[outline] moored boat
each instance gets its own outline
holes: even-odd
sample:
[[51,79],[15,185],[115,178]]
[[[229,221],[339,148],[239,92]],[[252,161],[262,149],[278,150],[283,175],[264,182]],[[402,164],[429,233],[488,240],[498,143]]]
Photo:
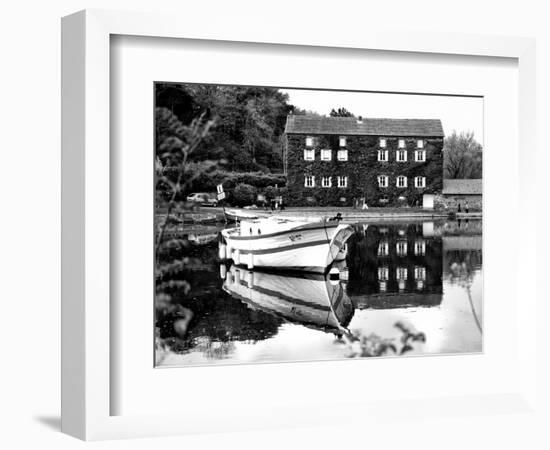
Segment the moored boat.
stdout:
[[352,226],[340,224],[339,220],[324,218],[318,221],[311,222],[294,220],[278,216],[253,220],[243,220],[238,227],[221,231],[223,242],[220,243],[220,259],[232,259],[236,265],[245,265],[250,269],[257,267],[287,270],[296,270],[323,273],[337,259],[341,259],[346,240],[353,234]]
[[230,221],[253,220],[258,219],[261,217],[265,216],[265,214],[258,213],[242,209],[237,209],[233,208],[229,209],[227,207],[224,211],[226,220]]

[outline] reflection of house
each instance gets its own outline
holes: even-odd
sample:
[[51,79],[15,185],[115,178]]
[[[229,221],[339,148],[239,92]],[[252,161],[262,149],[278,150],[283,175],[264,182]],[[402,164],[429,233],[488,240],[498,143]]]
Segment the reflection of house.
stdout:
[[442,299],[442,239],[432,232],[424,233],[433,228],[420,224],[395,224],[380,226],[370,225],[366,231],[358,231],[354,237],[348,241],[348,293],[357,308],[384,308],[427,305],[438,305]]
[[458,209],[459,204],[463,212],[465,207],[467,207],[471,210],[480,211],[482,208],[482,179],[448,179],[443,181],[443,202],[445,206],[451,209]]

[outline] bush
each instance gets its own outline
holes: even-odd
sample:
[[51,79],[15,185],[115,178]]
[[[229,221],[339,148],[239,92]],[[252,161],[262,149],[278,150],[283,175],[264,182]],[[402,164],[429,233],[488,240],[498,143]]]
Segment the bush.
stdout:
[[256,201],[257,191],[255,187],[251,185],[243,183],[239,183],[235,188],[233,192],[233,201],[236,206],[247,206],[252,204]]
[[[182,195],[182,198],[192,192],[208,192],[215,191],[218,184],[223,184],[225,192],[230,192],[239,184],[246,184],[251,185],[261,191],[265,190],[266,187],[277,185],[279,189],[286,185],[286,175],[280,174],[257,172],[233,172],[222,170],[214,170],[214,171],[202,174],[194,180],[192,184]],[[177,172],[171,168],[165,168],[165,174],[170,180],[175,180],[177,176]]]
[[277,189],[273,186],[270,185],[265,188],[265,195],[267,200],[269,200],[274,199],[277,195]]
[[271,174],[259,172],[226,172],[218,171],[213,173],[213,178],[223,184],[228,189],[235,187],[239,184],[246,184],[251,185],[259,189],[263,189],[270,185],[273,186],[277,184],[279,188],[286,184],[286,177],[282,174]]

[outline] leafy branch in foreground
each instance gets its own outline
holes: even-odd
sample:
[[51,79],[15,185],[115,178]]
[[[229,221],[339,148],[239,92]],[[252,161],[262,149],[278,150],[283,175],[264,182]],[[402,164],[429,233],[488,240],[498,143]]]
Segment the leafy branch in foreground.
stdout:
[[[214,161],[190,162],[189,158],[195,152],[202,141],[208,134],[214,124],[215,120],[205,120],[203,115],[193,120],[189,126],[178,124],[172,124],[175,128],[172,136],[166,138],[157,148],[162,152],[157,161],[157,182],[168,186],[171,194],[168,202],[166,215],[157,237],[155,248],[156,255],[160,245],[163,240],[167,225],[179,194],[192,184],[195,179],[205,172],[214,169],[218,163]],[[176,180],[171,179],[164,175],[163,160],[176,170]]]
[[373,333],[365,335],[358,331],[347,336],[346,339],[348,346],[348,352],[346,356],[351,357],[373,357],[397,355],[403,355],[408,352],[414,350],[414,343],[425,343],[426,337],[424,333],[420,332],[414,332],[408,327],[401,322],[396,322],[393,326],[400,331],[401,335],[400,339],[394,338],[383,338]]
[[[185,209],[185,205],[180,200],[181,195],[195,179],[207,172],[217,168],[217,162],[207,160],[203,161],[191,159],[214,125],[215,120],[206,120],[204,114],[192,121],[190,125],[184,125],[168,110],[159,107],[156,112],[157,135],[155,168],[156,172],[156,199],[161,191],[169,193],[166,214],[157,214],[155,219],[163,221],[156,230],[155,251],[156,264],[155,269],[156,287],[155,304],[157,325],[162,316],[174,315],[173,328],[177,335],[184,337],[194,314],[191,310],[178,302],[174,302],[172,295],[187,296],[192,286],[185,278],[186,267],[190,261],[186,253],[188,241],[172,236],[165,241],[166,228],[179,224],[178,219],[172,214],[176,208]],[[161,336],[160,329],[156,326],[156,359],[159,364],[169,351],[169,345]]]

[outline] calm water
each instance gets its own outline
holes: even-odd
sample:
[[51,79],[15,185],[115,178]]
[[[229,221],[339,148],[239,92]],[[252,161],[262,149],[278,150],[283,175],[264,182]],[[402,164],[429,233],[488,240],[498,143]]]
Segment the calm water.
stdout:
[[355,233],[349,241],[346,260],[338,264],[339,280],[321,276],[259,272],[223,265],[217,260],[216,228],[201,227],[188,230],[189,245],[185,253],[186,269],[182,277],[190,284],[173,291],[173,302],[178,305],[178,310],[159,315],[157,329],[164,346],[156,352],[157,364],[163,366],[200,365],[331,359],[353,357],[482,352],[483,319],[482,314],[482,250],[481,221],[405,223],[375,222],[354,224]]

